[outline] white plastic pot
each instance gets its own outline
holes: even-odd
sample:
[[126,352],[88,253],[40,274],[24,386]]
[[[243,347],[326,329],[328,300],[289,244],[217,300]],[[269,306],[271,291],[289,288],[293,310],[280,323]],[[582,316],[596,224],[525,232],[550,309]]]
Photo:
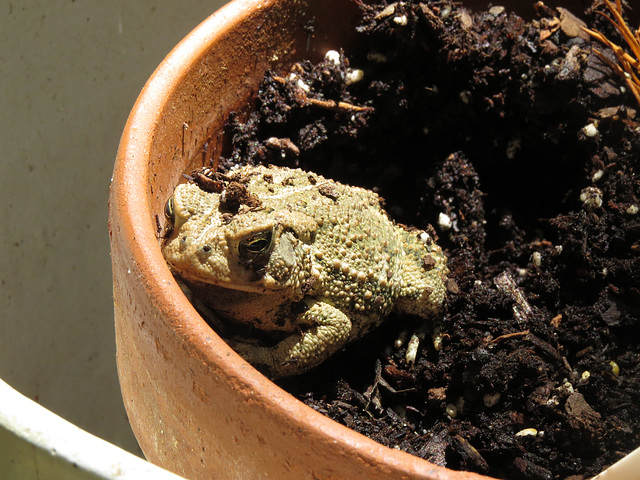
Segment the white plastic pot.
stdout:
[[0,480],[142,480],[146,479],[161,480],[185,480],[180,477],[142,459],[82,430],[17,392],[4,382],[0,380]]

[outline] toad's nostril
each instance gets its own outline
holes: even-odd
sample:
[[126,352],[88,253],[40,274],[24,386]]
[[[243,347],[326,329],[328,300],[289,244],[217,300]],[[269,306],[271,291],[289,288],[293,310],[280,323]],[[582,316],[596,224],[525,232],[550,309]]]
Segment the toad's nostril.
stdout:
[[196,254],[200,262],[206,263],[208,261],[212,251],[212,247],[210,245],[206,244],[202,246],[196,251]]

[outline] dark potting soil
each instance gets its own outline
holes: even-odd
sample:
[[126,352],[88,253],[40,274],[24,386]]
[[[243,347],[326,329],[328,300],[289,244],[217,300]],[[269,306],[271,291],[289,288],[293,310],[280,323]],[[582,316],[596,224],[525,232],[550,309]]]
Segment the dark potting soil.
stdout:
[[[330,55],[318,64],[299,62],[288,72],[268,73],[260,89],[255,111],[230,118],[228,129],[230,145],[221,162],[221,170],[238,163],[268,163],[300,167],[346,183],[376,190],[386,201],[387,210],[396,221],[424,229],[432,224],[448,257],[451,278],[444,316],[422,342],[414,365],[406,362],[406,343],[398,347],[395,340],[419,327],[418,319],[394,316],[375,332],[350,345],[310,373],[278,381],[281,386],[321,413],[390,447],[399,448],[437,464],[508,479],[581,479],[595,475],[640,444],[640,143],[638,105],[624,83],[592,50],[596,47],[611,52],[590,40],[573,14],[538,4],[535,20],[526,21],[500,7],[476,13],[448,1],[361,4],[362,20],[356,32],[365,46],[357,51]],[[598,0],[579,17],[621,46],[624,41],[597,11],[607,11]]]

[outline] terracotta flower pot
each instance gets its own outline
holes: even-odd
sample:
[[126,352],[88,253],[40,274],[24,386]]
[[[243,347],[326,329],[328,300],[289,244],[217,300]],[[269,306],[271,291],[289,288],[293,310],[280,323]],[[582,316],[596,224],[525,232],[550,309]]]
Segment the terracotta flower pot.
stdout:
[[[351,33],[357,16],[355,3],[347,0],[236,0],[206,20],[173,50],[150,79],[134,107],[123,134],[115,167],[110,200],[110,227],[119,372],[125,405],[134,431],[148,460],[190,479],[332,479],[343,478],[390,479],[478,479],[487,477],[440,468],[416,457],[383,446],[319,414],[279,388],[243,360],[212,331],[181,292],[163,259],[158,240],[165,202],[183,174],[208,161],[220,145],[223,124],[231,110],[243,108],[255,92],[264,72],[303,58],[318,59],[330,48],[344,48],[347,55],[354,47]],[[310,37],[303,26],[315,18],[315,31]]]

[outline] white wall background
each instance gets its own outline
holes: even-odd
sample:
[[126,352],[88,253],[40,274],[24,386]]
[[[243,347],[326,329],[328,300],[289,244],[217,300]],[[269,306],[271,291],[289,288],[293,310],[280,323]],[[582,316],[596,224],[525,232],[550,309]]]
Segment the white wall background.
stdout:
[[227,1],[223,0],[5,0],[0,8],[0,377],[20,392],[91,433],[134,452],[137,448],[122,405],[116,373],[107,217],[108,188],[119,138],[128,114],[143,84],[163,58],[192,28]]

